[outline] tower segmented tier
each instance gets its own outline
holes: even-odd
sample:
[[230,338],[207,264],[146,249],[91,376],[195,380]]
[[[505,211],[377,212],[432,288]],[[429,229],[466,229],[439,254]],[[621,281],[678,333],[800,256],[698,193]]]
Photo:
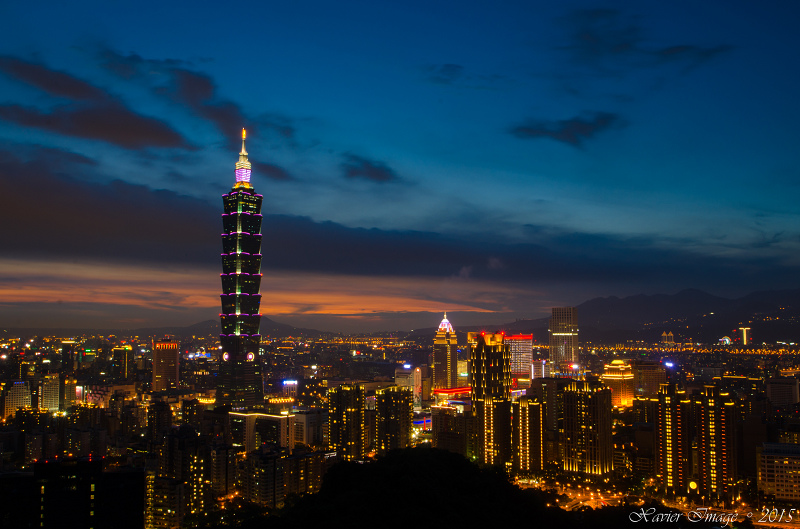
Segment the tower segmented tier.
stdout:
[[259,356],[260,338],[259,329],[260,323],[261,239],[261,213],[262,195],[256,194],[250,182],[251,166],[245,146],[246,132],[242,130],[242,147],[235,171],[236,181],[230,193],[223,195],[224,212],[222,216],[223,224],[222,242],[223,246],[222,260],[221,329],[220,339],[222,350],[220,369],[220,380],[217,386],[217,405],[231,405],[234,410],[263,405],[263,384],[261,378]]

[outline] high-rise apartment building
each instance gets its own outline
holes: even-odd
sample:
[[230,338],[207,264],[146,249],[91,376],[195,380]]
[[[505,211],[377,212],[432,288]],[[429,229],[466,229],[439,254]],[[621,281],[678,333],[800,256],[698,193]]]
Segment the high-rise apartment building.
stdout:
[[434,341],[432,364],[433,384],[433,389],[447,389],[457,387],[458,366],[457,349],[457,340],[455,332],[445,313],[435,336]]
[[549,326],[549,359],[552,373],[569,374],[573,372],[573,366],[577,365],[579,359],[578,354],[578,328],[577,309],[573,307],[553,307]]
[[679,391],[674,384],[664,384],[659,391],[656,418],[655,438],[656,442],[656,475],[659,479],[661,484],[669,491],[685,491],[692,473],[692,462],[691,443],[692,439],[691,408],[691,401],[684,391]]
[[470,348],[470,360],[469,367],[472,403],[476,422],[477,439],[475,454],[480,461],[486,464],[504,464],[511,461],[511,403],[510,399],[511,381],[511,356],[510,349],[503,334],[468,333],[468,341]]
[[718,387],[711,385],[704,386],[702,393],[688,394],[684,391],[677,390],[674,384],[663,384],[660,390],[656,423],[656,474],[666,491],[685,494],[698,493],[708,498],[731,499],[738,474],[738,435],[737,428],[739,413],[736,401],[728,394],[720,391]]
[[365,391],[363,385],[356,384],[352,385],[342,385],[329,389],[327,394],[328,400],[328,417],[329,447],[334,450],[345,460],[359,460],[364,458],[366,453],[366,446],[364,432]]
[[177,389],[179,382],[179,353],[180,355],[179,343],[170,339],[163,339],[158,341],[153,341],[153,354],[152,387],[152,391],[165,391],[171,389]]
[[222,254],[221,334],[220,339],[222,350],[220,377],[216,396],[218,405],[229,405],[234,409],[250,408],[263,405],[263,387],[258,356],[261,337],[259,333],[260,322],[261,244],[261,216],[262,195],[256,194],[251,183],[251,166],[245,146],[245,130],[242,135],[242,147],[235,169],[236,181],[231,191],[223,196],[224,211],[223,215]]
[[723,393],[717,386],[709,385],[704,388],[703,394],[693,400],[697,419],[696,433],[698,456],[698,474],[700,490],[722,499],[731,499],[737,477],[738,441],[737,428],[739,417],[736,402],[728,393]]
[[544,466],[544,405],[536,399],[526,396],[520,398],[512,404],[513,423],[512,428],[512,445],[513,449],[512,462],[512,467],[515,473],[526,474],[542,470]]
[[412,403],[413,399],[412,392],[407,388],[394,386],[376,391],[376,424],[375,447],[379,455],[391,450],[405,448],[409,446],[412,430]]
[[563,469],[567,472],[574,472],[602,476],[609,474],[612,470],[613,460],[611,391],[601,383],[595,382],[573,381],[565,390],[563,396],[563,444],[564,456]]

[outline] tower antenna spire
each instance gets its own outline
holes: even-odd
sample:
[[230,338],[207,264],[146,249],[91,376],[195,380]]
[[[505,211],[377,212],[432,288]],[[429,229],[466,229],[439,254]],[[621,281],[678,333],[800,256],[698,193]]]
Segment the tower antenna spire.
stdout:
[[245,145],[246,131],[243,127],[242,132],[242,148],[239,154],[239,159],[235,165],[236,183],[234,188],[243,187],[247,189],[252,189],[252,186],[250,182],[251,172],[252,165],[249,161]]

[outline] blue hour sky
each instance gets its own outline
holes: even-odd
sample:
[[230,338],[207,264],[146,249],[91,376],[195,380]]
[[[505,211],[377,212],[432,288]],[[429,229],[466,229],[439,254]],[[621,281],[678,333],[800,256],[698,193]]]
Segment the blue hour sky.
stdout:
[[3,251],[0,255],[0,323],[6,326],[131,327],[190,323],[218,317],[221,194],[231,189],[241,127],[246,127],[255,189],[264,196],[262,313],[280,322],[329,330],[378,330],[436,326],[444,309],[455,326],[544,316],[552,306],[576,304],[595,296],[670,293],[693,287],[730,298],[763,289],[798,288],[800,265],[799,3],[793,2],[362,2],[49,2],[0,4],[0,191]]

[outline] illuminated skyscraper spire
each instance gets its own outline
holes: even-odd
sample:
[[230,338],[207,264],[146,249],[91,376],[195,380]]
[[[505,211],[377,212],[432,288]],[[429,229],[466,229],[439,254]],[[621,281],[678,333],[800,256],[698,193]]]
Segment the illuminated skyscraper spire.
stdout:
[[243,127],[242,132],[242,148],[239,154],[239,159],[236,163],[235,167],[236,183],[234,188],[239,188],[252,189],[252,185],[250,184],[251,172],[251,164],[248,158],[248,154],[245,147],[246,131]]
[[439,389],[457,388],[457,337],[452,325],[449,321],[445,312],[434,339],[434,343],[432,368],[433,372],[433,388]]

